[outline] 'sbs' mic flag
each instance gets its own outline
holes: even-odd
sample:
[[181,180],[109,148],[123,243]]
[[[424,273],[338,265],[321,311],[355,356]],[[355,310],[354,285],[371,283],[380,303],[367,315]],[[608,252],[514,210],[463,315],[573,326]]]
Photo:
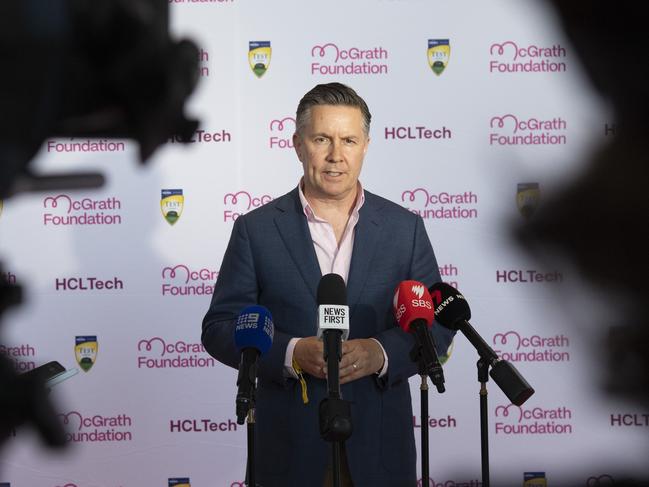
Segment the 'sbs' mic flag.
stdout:
[[433,339],[428,330],[432,325],[434,318],[433,304],[429,293],[425,285],[418,281],[409,280],[400,282],[393,299],[393,310],[399,326],[405,331],[414,335],[416,342],[416,347],[411,357],[415,361],[420,363],[420,369],[423,367],[440,394],[445,392],[443,370],[439,361]]
[[457,289],[446,283],[437,283],[430,287],[430,293],[435,303],[435,319],[443,326],[452,330],[460,330],[477,350],[482,360],[486,361],[491,367],[489,374],[512,403],[518,406],[522,405],[535,391],[527,382],[512,364],[505,360],[500,359],[494,351],[475,330],[468,321],[471,317],[471,311],[465,298]]
[[254,392],[257,375],[257,361],[259,356],[263,356],[271,348],[274,332],[274,327],[270,312],[263,306],[253,305],[243,309],[237,319],[234,335],[235,345],[241,352],[239,371],[237,382],[238,390],[236,400],[237,423],[243,425],[248,412],[254,401]]

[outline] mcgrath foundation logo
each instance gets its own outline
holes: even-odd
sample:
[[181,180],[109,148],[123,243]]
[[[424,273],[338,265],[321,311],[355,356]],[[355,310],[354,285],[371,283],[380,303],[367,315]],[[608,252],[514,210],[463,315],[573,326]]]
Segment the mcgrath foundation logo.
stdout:
[[458,285],[458,279],[459,271],[458,267],[452,264],[446,264],[438,266],[438,269],[442,280],[457,289],[461,286]]
[[337,44],[329,42],[321,45],[316,45],[311,48],[311,74],[323,76],[356,75],[382,75],[388,73],[388,66],[385,62],[389,56],[387,50],[380,46],[370,48],[348,47],[339,47]]
[[31,344],[24,344],[12,346],[7,346],[0,344],[0,355],[4,356],[13,366],[14,370],[19,373],[23,373],[36,368],[36,350]]
[[199,296],[212,295],[214,288],[214,284],[218,276],[218,271],[205,268],[197,269],[193,269],[184,264],[180,264],[173,266],[168,266],[163,268],[161,274],[162,283],[161,288],[161,295],[172,297],[179,296]]
[[293,149],[294,147],[292,139],[292,136],[296,129],[296,121],[294,117],[288,116],[281,119],[275,119],[271,120],[269,128],[270,133],[269,144],[270,149]]
[[123,413],[112,416],[106,416],[98,414],[92,415],[84,415],[77,411],[72,411],[65,414],[57,415],[62,419],[62,423],[66,428],[66,441],[76,443],[96,443],[132,441],[132,435],[131,429],[133,425],[133,421],[131,417]]
[[565,362],[570,362],[570,339],[564,334],[546,337],[537,335],[525,336],[520,334],[516,331],[511,330],[504,333],[496,333],[493,338],[494,351],[498,354],[501,359],[513,362],[544,362],[548,363]]
[[168,487],[191,487],[190,482],[190,478],[186,477],[182,477],[184,478],[169,478],[168,481]]
[[455,480],[435,481],[434,479],[429,477],[427,482],[420,478],[417,482],[417,487],[481,487],[483,483],[476,479],[468,480]]
[[173,225],[177,222],[181,215],[184,207],[184,197],[182,189],[161,189],[161,201],[160,203],[163,216],[170,225]]
[[500,405],[495,408],[494,415],[496,419],[494,426],[496,435],[508,436],[527,435],[564,435],[573,433],[572,417],[573,413],[570,409],[564,406],[553,408],[545,408],[539,407],[529,408],[525,408],[511,404],[506,405]]
[[266,73],[269,68],[271,58],[272,50],[270,41],[249,41],[249,47],[248,60],[253,73],[259,78],[260,78]]
[[539,204],[540,198],[540,192],[539,183],[534,182],[532,183],[518,183],[517,187],[516,200],[517,206],[519,211],[524,218],[530,219],[535,212]]
[[198,53],[199,69],[199,75],[202,77],[209,77],[210,72],[209,71],[209,54],[206,49],[200,48]]
[[119,211],[122,207],[121,201],[115,197],[111,197],[104,199],[96,199],[90,198],[74,199],[66,194],[61,194],[54,196],[48,196],[43,199],[43,222],[44,226],[83,226],[106,225],[114,225],[122,223],[122,217]]
[[449,62],[450,54],[450,43],[449,39],[429,39],[428,44],[427,55],[428,63],[432,71],[438,76],[445,70]]
[[533,117],[525,118],[509,113],[501,116],[493,116],[490,120],[489,146],[542,146],[565,145],[567,142],[567,121],[561,117],[545,118],[539,118]]
[[547,481],[546,477],[545,472],[524,472],[524,482],[523,487],[547,487]]
[[611,475],[605,474],[601,474],[603,475],[589,477],[586,482],[586,487],[605,487],[617,485],[614,479]]
[[75,358],[80,367],[84,372],[88,372],[96,362],[98,350],[98,345],[97,336],[75,336]]
[[489,48],[489,73],[557,73],[566,71],[566,63],[562,60],[566,58],[566,49],[559,44],[554,44],[550,46],[524,45],[511,40],[507,40],[499,43],[492,43]]
[[208,355],[205,349],[201,343],[193,343],[182,340],[171,341],[157,336],[150,338],[144,338],[138,341],[137,346],[137,369],[199,368],[215,367],[216,363],[214,359]]
[[101,140],[89,139],[78,141],[71,137],[68,141],[64,140],[53,139],[46,141],[46,151],[49,153],[102,153],[107,152],[111,153],[118,152],[124,152],[126,147],[125,142],[108,140],[107,139]]
[[477,207],[478,199],[477,194],[471,191],[466,191],[463,193],[456,193],[442,192],[434,193],[422,188],[415,188],[417,189],[403,191],[401,195],[401,201],[408,210],[420,216],[425,220],[474,219],[478,217],[478,211]]
[[223,202],[225,208],[223,214],[224,222],[232,221],[233,222],[240,216],[273,200],[274,198],[267,194],[260,195],[251,193],[243,190],[235,193],[228,193],[224,195]]

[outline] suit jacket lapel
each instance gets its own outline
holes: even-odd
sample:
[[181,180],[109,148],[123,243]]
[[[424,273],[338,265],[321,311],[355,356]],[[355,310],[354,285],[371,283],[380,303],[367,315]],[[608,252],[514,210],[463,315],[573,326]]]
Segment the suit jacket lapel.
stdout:
[[284,198],[279,199],[275,205],[278,210],[278,214],[275,218],[275,224],[286,247],[292,259],[297,267],[314,299],[317,299],[317,287],[322,276],[306,220],[299,199],[297,187]]
[[360,217],[355,229],[355,233],[353,251],[347,285],[348,299],[349,306],[352,307],[358,303],[359,299],[367,278],[371,264],[377,251],[379,239],[381,231],[381,220],[377,205],[371,194],[366,191],[366,200],[360,211]]

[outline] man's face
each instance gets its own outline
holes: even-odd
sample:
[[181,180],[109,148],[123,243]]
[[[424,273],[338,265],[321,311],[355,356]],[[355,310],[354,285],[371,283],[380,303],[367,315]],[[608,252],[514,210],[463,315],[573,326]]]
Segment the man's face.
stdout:
[[293,136],[294,146],[299,159],[302,163],[304,171],[305,196],[322,199],[339,200],[355,196],[358,179],[369,141],[363,129],[363,120],[361,110],[355,107],[332,105],[316,105],[311,108],[310,120],[301,131]]

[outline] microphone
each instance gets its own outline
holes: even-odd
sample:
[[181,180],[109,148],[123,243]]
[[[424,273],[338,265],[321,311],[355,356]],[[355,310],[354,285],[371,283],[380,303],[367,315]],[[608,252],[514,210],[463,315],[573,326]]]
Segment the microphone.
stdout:
[[238,390],[236,398],[236,407],[237,423],[243,425],[250,408],[253,404],[257,373],[257,361],[259,357],[264,355],[271,348],[274,332],[274,327],[271,315],[267,308],[254,304],[243,309],[237,319],[234,334],[235,345],[241,352],[241,356],[237,381]]
[[416,347],[411,354],[412,361],[422,361],[427,374],[440,393],[445,392],[443,369],[438,358],[433,338],[428,331],[432,324],[434,317],[433,304],[429,293],[424,284],[418,281],[409,280],[400,282],[393,299],[393,307],[395,316],[400,327],[405,331],[414,335],[416,343]]
[[471,317],[470,308],[464,296],[456,289],[449,284],[440,282],[433,285],[430,289],[431,296],[435,303],[435,319],[443,326],[452,330],[461,331],[478,352],[479,356],[491,366],[489,374],[496,383],[514,405],[521,406],[535,391],[510,362],[500,359],[494,351],[477,332],[468,321]]
[[[318,327],[317,336],[322,338],[324,342],[323,347],[324,359],[327,364],[327,381],[328,397],[322,400],[319,406],[319,427],[321,435],[326,441],[335,442],[343,442],[351,436],[353,429],[350,404],[342,399],[339,378],[339,363],[342,358],[342,341],[348,337],[349,331],[349,308],[347,304],[346,286],[342,277],[337,274],[331,273],[323,276],[319,283],[317,291],[318,313]],[[334,445],[334,464],[336,456],[337,447]]]
[[324,340],[324,359],[327,363],[329,391],[335,397],[340,397],[338,364],[342,358],[342,345],[341,340],[347,339],[349,332],[349,308],[347,304],[346,286],[342,277],[337,274],[331,273],[323,276],[319,283],[317,291],[318,313],[318,325],[317,336]]

